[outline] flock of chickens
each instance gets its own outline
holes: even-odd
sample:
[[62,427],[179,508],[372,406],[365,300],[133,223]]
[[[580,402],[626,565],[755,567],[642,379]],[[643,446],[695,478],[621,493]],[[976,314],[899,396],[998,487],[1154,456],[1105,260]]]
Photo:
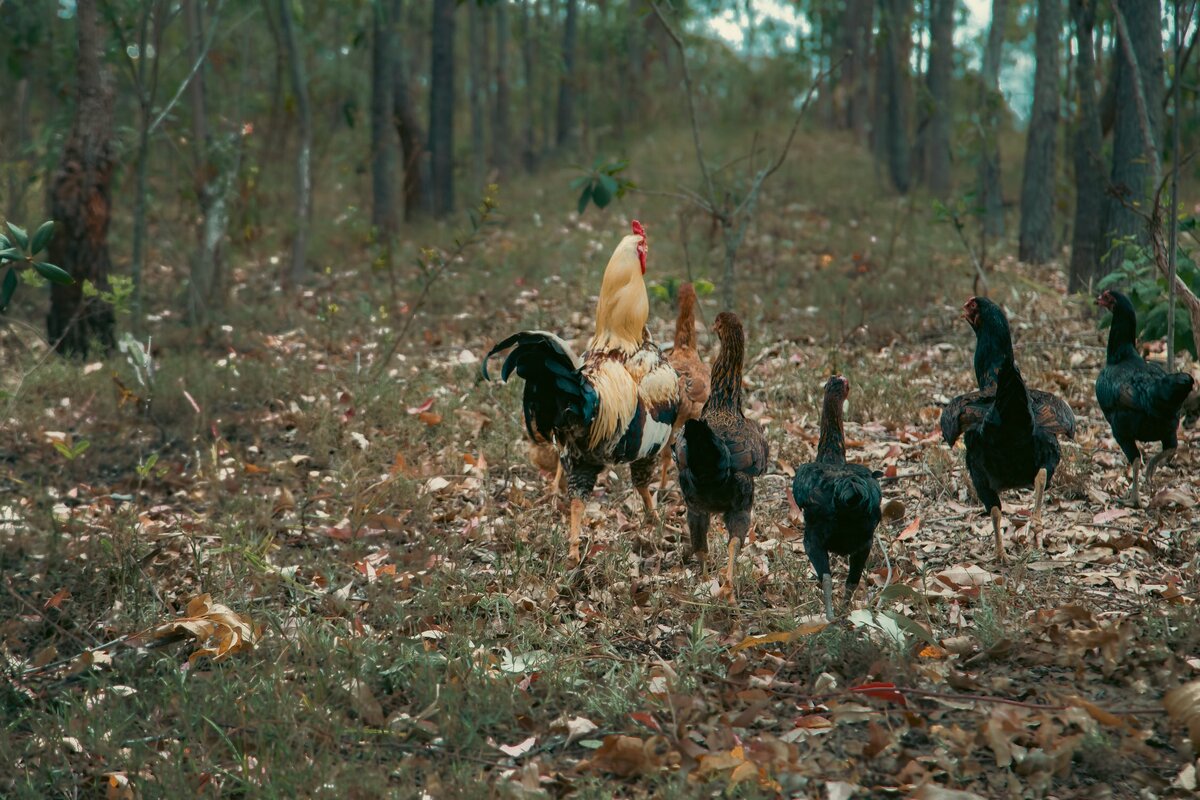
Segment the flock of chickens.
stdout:
[[[713,326],[721,348],[710,370],[695,351],[695,293],[689,285],[682,287],[674,348],[665,358],[645,328],[650,308],[644,280],[648,251],[644,227],[634,220],[632,234],[622,238],[605,269],[597,310],[595,332],[581,357],[555,333],[523,330],[496,344],[483,361],[483,378],[492,355],[509,350],[500,375],[506,381],[514,371],[525,381],[523,407],[526,430],[533,443],[558,454],[557,488],[565,488],[570,500],[569,561],[579,563],[583,508],[601,471],[611,464],[627,463],[648,515],[656,506],[649,487],[657,466],[665,488],[669,454],[673,455],[686,508],[693,557],[705,568],[711,517],[721,515],[730,541],[726,586],[732,597],[736,545],[744,543],[751,526],[755,478],[767,470],[770,449],[761,427],[743,414],[744,329],[734,313],[719,313]],[[1068,404],[1052,394],[1027,388],[1015,362],[1008,320],[1000,306],[977,296],[965,303],[963,315],[978,337],[973,363],[979,390],[952,399],[941,413],[941,431],[948,445],[964,438],[968,471],[977,495],[992,519],[997,560],[1004,561],[1000,491],[1032,487],[1036,492],[1031,527],[1040,532],[1043,492],[1050,485],[1061,456],[1059,436],[1074,437],[1075,418]],[[826,383],[816,460],[797,469],[792,486],[793,499],[804,514],[804,548],[822,585],[826,617],[834,619],[829,553],[845,556],[849,565],[842,606],[849,605],[866,564],[882,514],[878,472],[846,461],[843,416],[851,385],[845,377],[834,375]],[[1176,452],[1180,408],[1194,386],[1188,373],[1168,374],[1136,352],[1136,312],[1126,296],[1106,290],[1096,302],[1113,313],[1105,365],[1096,382],[1096,397],[1118,444],[1133,467],[1129,502],[1138,505],[1140,453],[1137,442],[1161,441],[1163,448],[1146,467],[1146,480]]]

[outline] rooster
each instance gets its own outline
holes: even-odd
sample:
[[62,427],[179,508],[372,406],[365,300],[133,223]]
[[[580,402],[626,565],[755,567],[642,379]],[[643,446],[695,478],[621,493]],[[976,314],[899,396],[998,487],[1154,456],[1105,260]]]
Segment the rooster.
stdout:
[[[678,374],[680,404],[672,437],[672,445],[681,428],[689,421],[699,418],[710,393],[710,369],[700,358],[696,348],[695,325],[695,310],[697,296],[692,283],[683,283],[678,290],[679,309],[673,347],[668,356],[668,361]],[[671,459],[672,447],[663,448],[660,492],[665,491],[669,463]]]
[[546,331],[521,331],[496,344],[483,361],[482,375],[488,379],[487,364],[493,355],[511,349],[502,367],[501,378],[506,381],[514,371],[525,381],[523,408],[526,430],[534,443],[554,443],[560,452],[570,504],[568,561],[578,565],[584,499],[591,494],[598,476],[610,463],[629,463],[632,481],[649,516],[654,514],[655,504],[649,488],[661,449],[667,444],[679,408],[678,376],[651,339],[646,327],[650,307],[644,280],[648,250],[644,227],[635,220],[632,224],[633,234],[624,237],[616,248],[604,272],[597,309],[595,332],[582,355],[577,357],[568,343]]
[[793,498],[805,516],[804,546],[811,563],[822,583],[826,616],[831,622],[834,618],[829,553],[847,556],[849,566],[842,605],[848,605],[859,582],[870,552],[876,528],[881,520],[881,491],[874,473],[863,465],[846,463],[843,423],[843,410],[849,394],[849,380],[836,374],[826,383],[816,461],[796,469],[792,487]]
[[769,454],[768,443],[758,423],[745,417],[742,408],[742,378],[744,355],[744,331],[735,314],[723,312],[716,317],[713,328],[722,346],[713,367],[711,392],[698,419],[688,420],[674,445],[674,456],[678,467],[680,484],[687,508],[687,518],[693,552],[703,569],[707,553],[707,536],[712,513],[722,514],[729,540],[729,556],[726,586],[731,598],[735,597],[733,578],[736,545],[744,542],[750,527],[754,495],[754,478],[766,470]]
[[1128,501],[1136,507],[1139,503],[1139,468],[1141,457],[1137,442],[1161,441],[1163,450],[1152,458],[1146,469],[1146,482],[1150,481],[1157,466],[1173,457],[1178,443],[1177,433],[1182,405],[1192,390],[1194,379],[1186,373],[1167,374],[1159,365],[1146,362],[1136,350],[1136,313],[1129,299],[1122,294],[1109,290],[1099,296],[1096,304],[1111,311],[1113,316],[1107,346],[1106,363],[1095,384],[1096,398],[1119,446],[1132,466],[1132,485]]

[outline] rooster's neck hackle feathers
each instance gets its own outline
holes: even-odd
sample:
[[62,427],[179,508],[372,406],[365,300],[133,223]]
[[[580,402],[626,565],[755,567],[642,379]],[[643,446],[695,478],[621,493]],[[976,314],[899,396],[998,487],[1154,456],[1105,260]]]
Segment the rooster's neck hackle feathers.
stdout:
[[623,238],[611,257],[604,273],[597,309],[595,333],[588,346],[588,350],[599,351],[618,350],[629,357],[640,348],[644,340],[644,330],[649,314],[649,303],[642,272],[639,247],[645,240],[635,234]]
[[694,287],[691,283],[683,283],[678,290],[679,308],[674,340],[674,346],[676,350],[684,348],[696,349],[695,324],[695,309],[697,297]]
[[1109,292],[1116,301],[1111,309],[1112,318],[1106,353],[1106,364],[1116,364],[1131,356],[1137,358],[1136,341],[1136,313],[1130,300],[1125,296],[1116,292]]
[[742,381],[744,354],[744,332],[741,324],[736,315],[729,312],[721,312],[713,326],[720,341],[720,351],[712,367],[710,384],[711,388],[707,406],[729,409],[741,414],[742,410]]
[[844,393],[834,388],[835,377],[827,384],[823,403],[820,432],[816,461],[820,463],[845,464],[845,446],[843,426],[843,405],[846,399]]
[[1005,361],[1013,359],[1013,347],[1010,326],[1004,311],[995,303],[985,298],[979,297],[975,299],[978,311],[978,325],[973,325],[977,338],[974,361],[977,383],[981,389],[995,385],[1001,364]]

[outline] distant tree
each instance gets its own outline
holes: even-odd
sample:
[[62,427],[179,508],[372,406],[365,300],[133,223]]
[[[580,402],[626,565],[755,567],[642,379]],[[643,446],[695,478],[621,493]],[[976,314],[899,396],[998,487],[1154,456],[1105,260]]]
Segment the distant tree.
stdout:
[[468,3],[468,79],[471,140],[471,193],[479,196],[485,184],[487,153],[485,147],[485,129],[484,118],[486,99],[486,81],[484,59],[484,49],[485,35],[483,21],[485,10],[476,3]]
[[[396,35],[397,50],[394,54],[393,73],[393,120],[400,143],[403,171],[404,220],[411,221],[422,213],[432,213],[432,196],[427,178],[429,167],[426,155],[426,139],[409,85],[409,76],[403,36]],[[392,19],[398,27],[403,19],[403,0],[394,0]]]
[[394,92],[397,41],[395,21],[391,17],[393,9],[389,0],[375,0],[372,4],[372,36],[370,102],[370,157],[372,181],[372,224],[388,240],[395,233],[396,213],[393,187],[395,179],[395,164],[393,140]]
[[535,165],[537,154],[535,109],[537,44],[531,19],[535,12],[531,0],[521,0],[521,21],[520,26],[524,84],[523,99],[523,117],[524,121],[522,151],[522,160],[526,171],[532,171]]
[[[1149,185],[1157,178],[1165,88],[1159,0],[1117,0],[1116,6],[1124,20],[1124,26],[1119,24],[1114,59],[1116,63],[1116,107],[1110,180],[1114,195],[1107,200],[1104,217],[1105,256],[1101,271],[1105,274],[1119,267],[1126,256],[1124,242],[1131,238],[1144,245],[1148,244],[1149,236],[1144,220],[1125,204],[1139,205],[1145,210],[1154,204],[1150,197],[1158,187]],[[1127,27],[1128,38],[1120,31]]]
[[992,0],[992,15],[982,63],[979,109],[979,126],[981,134],[978,176],[978,196],[983,215],[983,230],[986,237],[996,238],[1004,234],[1003,198],[1001,184],[1001,167],[998,137],[1003,99],[999,89],[999,77],[1009,0]]
[[909,97],[909,64],[910,22],[908,12],[911,5],[905,0],[880,0],[880,19],[878,76],[877,91],[883,96],[879,110],[883,117],[875,122],[881,138],[876,151],[885,157],[892,184],[900,193],[906,193],[910,185],[910,150],[909,125],[910,118]]
[[[859,141],[865,144],[871,111],[870,98],[869,62],[871,51],[871,33],[873,25],[874,0],[846,0],[840,30],[843,50],[846,57],[842,72],[842,81],[846,110],[845,125],[856,134]],[[836,54],[839,59],[844,54]]]
[[578,7],[578,0],[565,0],[565,17],[563,30],[562,57],[562,71],[559,87],[557,111],[556,143],[560,148],[572,143],[575,135],[576,116],[575,112],[577,27]]
[[493,107],[492,134],[492,162],[502,177],[510,170],[512,159],[512,138],[510,117],[512,100],[509,82],[508,54],[510,35],[508,0],[499,0],[494,6],[495,22],[496,56],[495,63],[495,93]]
[[1104,175],[1103,142],[1096,89],[1096,69],[1094,36],[1095,12],[1094,0],[1070,0],[1077,54],[1076,62],[1077,108],[1073,138],[1073,148],[1075,180],[1075,210],[1068,289],[1073,293],[1091,287],[1098,270],[1104,200]]
[[951,192],[951,120],[953,56],[953,37],[956,0],[932,0],[929,63],[927,74],[927,85],[931,110],[926,142],[925,164],[927,185],[935,197],[945,200]]
[[49,261],[61,267],[74,279],[72,284],[52,284],[47,327],[49,341],[62,354],[86,357],[93,337],[107,353],[115,346],[113,308],[96,295],[84,296],[85,281],[100,290],[107,289],[112,265],[108,247],[108,234],[111,218],[111,186],[114,164],[111,140],[115,94],[103,57],[105,38],[100,25],[97,0],[79,0],[76,4],[77,40],[77,87],[73,126],[65,144],[59,166],[51,178],[49,214],[60,225],[48,248]]
[[433,209],[435,216],[444,217],[454,211],[453,174],[454,49],[454,37],[456,0],[434,0],[431,45],[431,65],[429,147],[431,158]]
[[1063,0],[1038,0],[1035,41],[1036,65],[1033,103],[1029,121],[1022,186],[1019,249],[1019,258],[1023,261],[1036,264],[1044,263],[1053,257],[1055,240],[1054,215],[1058,118],[1059,114],[1060,38],[1063,27]]
[[313,188],[312,171],[312,161],[313,127],[307,80],[292,15],[291,0],[279,0],[281,32],[287,55],[293,95],[295,99],[300,131],[300,143],[296,161],[296,205],[290,265],[286,280],[289,285],[296,286],[306,273],[308,234],[311,218]]

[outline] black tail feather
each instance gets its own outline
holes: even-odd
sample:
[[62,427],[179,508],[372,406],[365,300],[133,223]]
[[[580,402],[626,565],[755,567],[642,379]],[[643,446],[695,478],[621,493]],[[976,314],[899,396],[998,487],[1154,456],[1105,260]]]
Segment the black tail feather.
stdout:
[[701,420],[690,420],[685,423],[682,435],[687,452],[687,467],[694,475],[699,484],[711,487],[728,481],[732,473],[732,465],[729,451],[725,444],[715,435],[707,423]]
[[524,412],[527,430],[532,438],[539,441],[549,439],[555,431],[571,425],[591,423],[599,402],[595,390],[582,375],[574,355],[564,341],[553,335],[538,331],[521,331],[496,344],[483,361],[481,372],[485,379],[489,378],[487,364],[493,355],[512,348],[505,360],[501,372],[501,379],[507,381],[514,371],[526,382],[523,399]]

